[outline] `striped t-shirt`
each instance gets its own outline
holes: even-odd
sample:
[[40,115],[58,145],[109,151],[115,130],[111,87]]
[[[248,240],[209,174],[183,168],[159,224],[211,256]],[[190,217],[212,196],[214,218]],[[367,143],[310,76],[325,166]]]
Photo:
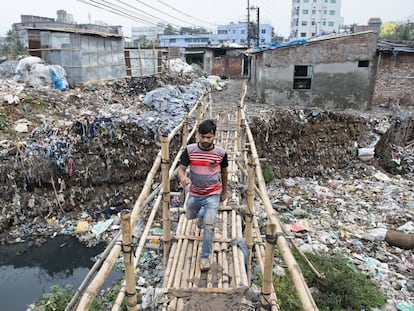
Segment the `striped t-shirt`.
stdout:
[[190,180],[191,178],[190,194],[197,196],[202,196],[216,194],[220,194],[221,190],[220,175],[222,168],[227,168],[228,164],[227,155],[223,148],[215,146],[210,150],[204,150],[199,147],[198,144],[194,143],[187,146],[182,155],[179,163],[188,167],[190,164]]

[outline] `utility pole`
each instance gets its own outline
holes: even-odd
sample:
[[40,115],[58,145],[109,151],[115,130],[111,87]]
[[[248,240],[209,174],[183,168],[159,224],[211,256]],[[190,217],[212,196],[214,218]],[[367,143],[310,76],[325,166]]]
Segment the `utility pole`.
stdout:
[[[257,15],[256,20],[257,25],[254,25],[253,29],[251,29],[250,33],[252,33],[252,36],[249,35],[249,47],[250,45],[250,37],[252,37],[253,38],[256,45],[259,45],[260,41],[260,18],[259,7],[255,6],[253,6],[248,9],[250,10],[256,10]],[[250,22],[249,21],[249,26],[250,26]],[[251,27],[249,27],[250,30]]]
[[250,42],[250,2],[251,1],[247,0],[247,14],[248,12],[247,17],[247,40],[248,48],[250,48],[251,47]]
[[260,8],[258,7],[256,8],[257,12],[257,27],[256,46],[259,46],[260,42],[260,12],[259,14]]

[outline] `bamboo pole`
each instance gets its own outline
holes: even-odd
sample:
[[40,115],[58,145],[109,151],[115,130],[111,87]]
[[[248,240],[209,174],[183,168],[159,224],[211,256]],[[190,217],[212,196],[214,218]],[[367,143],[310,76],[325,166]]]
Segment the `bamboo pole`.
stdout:
[[[143,231],[138,245],[136,250],[134,254],[134,266],[135,268],[137,264],[141,255],[141,253],[145,245],[149,231],[151,227],[159,208],[161,201],[162,195],[158,195],[158,196],[151,211],[151,213],[149,217],[145,227]],[[123,301],[123,297],[125,294],[125,284],[123,284],[116,300],[116,302],[121,302]],[[120,309],[121,305],[114,304],[112,308],[112,311],[116,311]]]
[[[240,275],[241,279],[240,284],[237,285],[237,287],[244,286],[248,286],[249,284],[247,272],[246,268],[246,264],[245,264],[248,259],[249,258],[245,258],[245,253],[243,252],[241,247],[238,247],[237,249],[239,256],[239,263],[238,268],[240,271]],[[242,237],[243,235],[241,215],[236,215],[236,225],[237,235],[238,237]]]
[[167,134],[163,134],[161,138],[161,143],[162,161],[161,166],[162,174],[163,202],[162,200],[163,214],[163,232],[164,234],[163,239],[164,239],[163,259],[164,269],[167,265],[168,258],[171,245],[171,228],[170,209],[169,211],[170,203],[170,191],[169,164],[169,142]]
[[137,303],[137,299],[135,285],[136,285],[135,278],[135,269],[133,263],[133,250],[131,229],[130,220],[130,215],[129,211],[121,211],[122,240],[122,245],[124,256],[123,255],[124,262],[125,274],[126,290],[126,294],[127,298],[126,303],[128,311],[138,311]]
[[[271,297],[272,289],[272,284],[273,276],[272,269],[273,271],[274,249],[274,245],[276,241],[270,239],[266,241],[265,252],[265,256],[263,276],[263,280],[261,298],[261,311],[269,310],[273,310],[277,311],[278,310],[277,306],[277,302],[273,301]],[[272,237],[276,236],[276,225],[271,223],[267,227],[267,236]]]
[[[172,275],[171,276],[172,270],[172,261],[175,256],[178,242],[173,244],[170,254],[169,263],[169,264],[167,267],[167,268],[164,273],[163,288],[164,288],[168,287],[169,279]],[[177,227],[177,232],[180,232],[183,225],[186,220],[186,218],[184,214],[182,214],[179,219],[179,221]]]
[[189,118],[188,113],[185,113],[184,116],[183,124],[182,135],[182,148],[185,148],[187,146],[188,140],[188,126]]
[[248,166],[248,178],[247,195],[247,199],[248,213],[245,218],[246,224],[245,231],[246,239],[246,243],[249,251],[248,258],[248,263],[247,267],[248,271],[248,284],[250,285],[251,276],[252,272],[252,248],[253,244],[252,229],[253,224],[252,223],[254,212],[254,175],[255,167],[254,158],[250,155]]
[[237,133],[240,135],[237,135],[237,150],[240,151],[242,147],[241,142],[242,144],[241,137],[241,129],[242,121],[241,123],[242,109],[242,105],[240,102],[237,107]]
[[84,290],[87,286],[88,283],[92,277],[102,264],[102,263],[106,258],[106,257],[110,252],[115,243],[118,241],[121,235],[121,231],[118,231],[118,232],[112,240],[108,245],[104,251],[100,256],[99,260],[97,260],[81,284],[76,291],[70,302],[69,302],[64,311],[69,311],[73,310],[74,307],[79,296]]
[[[241,277],[239,268],[240,262],[237,243],[236,245],[235,242],[232,247],[233,255],[234,272],[235,286],[238,287],[241,283]],[[237,226],[236,211],[234,210],[231,212],[232,216],[232,226],[231,231],[232,239],[235,240],[237,239]]]
[[[182,278],[180,286],[183,287],[189,287],[190,268],[191,266],[191,259],[193,248],[194,243],[191,241],[190,242],[187,238],[187,246],[185,250],[185,257],[186,259],[185,264],[183,268]],[[193,220],[191,227],[191,232],[195,232],[196,225],[194,221]]]

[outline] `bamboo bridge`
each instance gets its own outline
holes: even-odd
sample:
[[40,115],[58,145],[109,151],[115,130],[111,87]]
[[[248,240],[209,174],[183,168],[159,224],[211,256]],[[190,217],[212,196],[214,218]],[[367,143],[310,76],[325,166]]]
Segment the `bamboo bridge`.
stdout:
[[[124,301],[128,310],[143,310],[142,306],[137,303],[136,266],[143,250],[149,241],[157,237],[148,235],[156,218],[162,213],[163,236],[158,238],[162,241],[163,253],[164,277],[161,288],[155,288],[153,310],[279,310],[278,300],[273,287],[273,265],[276,247],[278,248],[301,301],[303,310],[318,310],[316,305],[305,282],[300,269],[292,254],[291,248],[298,248],[288,237],[285,230],[272,206],[268,196],[254,140],[245,116],[244,98],[248,89],[244,83],[239,103],[222,103],[216,108],[208,91],[200,97],[197,104],[171,133],[161,135],[161,148],[132,211],[121,212],[122,228],[104,251],[100,260],[96,262],[64,311],[74,310],[81,311],[89,310],[95,297],[120,256],[124,257],[125,277],[118,295],[112,307],[112,311],[120,310]],[[217,123],[216,144],[222,146],[228,152],[229,168],[228,199],[222,203],[219,209],[211,259],[211,269],[206,272],[200,272],[199,259],[201,249],[202,231],[196,226],[196,220],[186,220],[184,207],[173,207],[170,200],[175,196],[182,201],[185,199],[183,191],[172,192],[170,188],[175,176],[180,156],[186,146],[195,136],[200,121],[206,118],[214,118]],[[266,216],[266,233],[261,233],[256,216],[255,198],[262,201]],[[251,279],[253,267],[258,267],[263,279],[260,291],[256,294],[252,289]],[[170,159],[169,143],[181,134],[182,144],[174,159]],[[145,224],[137,245],[133,245],[132,228],[139,222]],[[142,220],[142,212],[146,206],[151,206],[149,215]],[[154,178],[161,176],[162,183],[154,188]],[[245,297],[250,293],[257,296],[255,303]],[[146,289],[142,288],[140,293],[145,293]],[[246,189],[242,194],[240,189]],[[232,297],[231,301],[225,298]]]

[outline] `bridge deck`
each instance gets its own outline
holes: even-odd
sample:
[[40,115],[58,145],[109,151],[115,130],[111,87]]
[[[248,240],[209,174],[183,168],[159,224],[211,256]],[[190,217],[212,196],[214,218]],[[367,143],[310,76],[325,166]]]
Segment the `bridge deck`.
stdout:
[[[242,298],[249,286],[247,270],[247,247],[243,238],[240,199],[237,188],[238,180],[237,167],[235,162],[237,149],[236,128],[236,115],[222,113],[215,116],[217,123],[216,143],[227,150],[229,162],[229,199],[221,205],[218,213],[212,255],[210,256],[211,270],[201,273],[199,265],[203,230],[198,228],[195,220],[187,220],[184,212],[180,215],[167,266],[165,271],[163,287],[167,290],[168,296],[166,304],[168,310],[207,310],[221,308],[228,310],[245,310],[250,303]],[[223,298],[217,299],[218,295],[229,295],[229,299]],[[234,299],[234,295],[240,295],[239,299]]]

